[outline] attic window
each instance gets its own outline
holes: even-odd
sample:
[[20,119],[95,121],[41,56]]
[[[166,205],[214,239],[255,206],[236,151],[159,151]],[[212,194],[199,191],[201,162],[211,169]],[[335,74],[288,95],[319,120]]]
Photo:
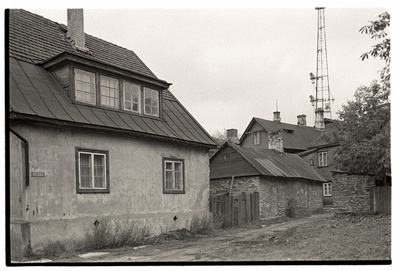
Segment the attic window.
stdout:
[[144,107],[144,112],[146,115],[159,116],[159,92],[156,90],[144,87],[144,100],[145,104]]
[[95,78],[95,74],[90,72],[88,72],[81,70],[75,69],[75,93],[76,101],[82,102],[95,105],[96,103],[96,99]]
[[283,129],[283,131],[287,133],[292,134],[294,133],[294,130],[288,129]]

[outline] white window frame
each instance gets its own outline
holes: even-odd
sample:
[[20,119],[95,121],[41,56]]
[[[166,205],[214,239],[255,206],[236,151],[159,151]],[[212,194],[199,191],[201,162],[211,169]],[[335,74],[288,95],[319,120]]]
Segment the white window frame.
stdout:
[[253,145],[260,145],[261,143],[261,132],[259,131],[257,132],[253,132]]
[[318,155],[318,166],[328,166],[328,159],[327,152],[319,152]]
[[[86,149],[76,148],[76,155],[77,185],[77,193],[92,193],[103,192],[109,193],[109,178],[108,155],[108,151],[99,151]],[[87,154],[91,157],[90,161],[90,165],[91,187],[81,187],[81,154]],[[102,187],[95,187],[94,160],[94,156],[103,156],[103,162]]]
[[[74,80],[75,84],[74,88],[75,94],[75,100],[79,102],[95,105],[96,105],[97,98],[96,79],[96,74],[92,72],[90,72],[75,68],[74,71]],[[83,81],[78,81],[77,78],[77,73],[81,73],[83,75],[90,76],[88,77],[93,76],[93,84]],[[86,98],[82,99],[78,99],[77,93],[80,92],[86,97],[86,94],[89,93],[89,94],[94,96],[94,102],[86,101]],[[83,90],[78,90],[77,87],[78,83],[82,85],[85,89],[87,85],[88,86],[94,88],[94,93]]]
[[[103,75],[100,75],[100,105],[106,107],[115,109],[119,109],[119,79]],[[115,81],[116,88],[111,88],[111,86],[107,86],[102,84],[103,80],[101,79],[109,80],[111,83],[111,79],[113,81]],[[114,106],[110,105],[110,101],[111,99],[116,100],[116,105]],[[108,88],[109,95],[107,95],[103,94],[103,89],[107,90]],[[117,97],[111,97],[111,91],[115,92],[116,96]],[[105,102],[105,98],[108,98],[108,104],[106,103]]]
[[328,183],[323,183],[323,196],[332,196],[332,182],[326,182]]
[[[141,113],[141,102],[142,98],[141,91],[141,86],[138,84],[137,84],[127,81],[124,80],[123,83],[123,106],[124,110],[130,111],[132,112]],[[126,98],[126,93],[132,91],[127,91],[127,86],[128,84],[133,85],[138,87],[138,103],[134,103],[133,101],[129,100],[127,101]],[[132,109],[133,108],[132,106],[133,104],[137,104],[138,105],[138,109],[137,111]],[[131,108],[127,108],[126,106],[126,102],[130,102],[129,103]]]
[[[185,172],[184,161],[185,160],[181,159],[163,158],[163,190],[164,194],[184,194],[185,192]],[[181,189],[179,189],[175,188],[176,182],[176,177],[175,164],[181,164],[181,172],[180,176],[181,180]],[[173,178],[172,182],[173,188],[171,189],[167,189],[166,180],[167,182],[167,172],[172,172],[172,176]],[[168,163],[172,163],[172,169],[168,170],[166,166],[167,164]]]
[[[143,87],[143,101],[144,99],[143,106],[143,113],[146,115],[154,116],[159,117],[160,113],[160,98],[159,96],[160,94],[158,90],[153,89],[145,87]],[[149,92],[150,92],[150,96],[151,104],[149,105],[146,104],[146,93]],[[157,93],[156,98],[157,96],[156,102],[157,100],[157,106],[154,106],[153,104],[152,93]],[[153,111],[153,107],[157,109],[157,112],[153,114],[151,111],[150,113],[146,112],[146,107],[149,106],[150,106],[152,112]]]

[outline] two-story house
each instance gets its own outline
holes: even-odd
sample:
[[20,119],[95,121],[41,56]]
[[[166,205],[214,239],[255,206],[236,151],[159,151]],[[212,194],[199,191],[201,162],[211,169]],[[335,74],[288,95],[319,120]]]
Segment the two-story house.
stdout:
[[68,25],[61,24],[24,10],[6,10],[6,18],[9,23],[7,32],[9,77],[7,82],[9,99],[7,133],[8,147],[8,180],[10,241],[12,256],[21,256],[26,249],[38,250],[51,241],[66,242],[83,238],[86,230],[90,229],[104,217],[114,220],[126,219],[149,228],[153,234],[188,227],[193,217],[208,217],[209,173],[209,149],[216,145],[209,135],[169,90],[170,83],[160,79],[148,68],[134,52],[85,33],[83,9],[70,9],[68,13]]

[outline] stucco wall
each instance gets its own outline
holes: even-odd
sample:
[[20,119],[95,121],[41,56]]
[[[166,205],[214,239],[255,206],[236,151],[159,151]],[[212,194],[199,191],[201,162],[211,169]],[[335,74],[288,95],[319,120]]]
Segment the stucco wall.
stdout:
[[[300,215],[309,213],[318,210],[322,208],[322,183],[300,179],[286,178],[262,177],[255,176],[253,177],[249,177],[235,178],[232,189],[232,194],[237,195],[243,192],[259,192],[260,204],[260,218],[271,218],[285,216],[289,200],[293,203],[294,211],[294,215]],[[211,180],[210,185],[210,191],[211,195],[220,192],[228,192],[230,188],[231,178],[223,178],[225,179]]]
[[[108,217],[117,219],[134,218],[151,228],[153,233],[187,227],[194,214],[203,215],[208,215],[209,179],[209,169],[208,150],[204,148],[196,148],[159,141],[153,141],[136,138],[68,128],[59,128],[30,124],[20,125],[12,126],[16,131],[29,141],[30,167],[30,172],[44,172],[46,177],[31,177],[30,186],[25,188],[25,205],[23,209],[22,219],[30,223],[32,248],[39,247],[49,240],[66,239],[76,239],[82,237],[86,228],[92,227],[95,220],[104,217]],[[76,189],[75,147],[103,150],[109,151],[110,193],[104,194],[77,194]],[[163,194],[162,157],[171,157],[184,159],[185,173],[185,194]],[[19,152],[11,150],[11,156],[17,156]]]
[[342,173],[338,172],[334,172],[332,181],[333,183],[333,199],[334,197],[333,205],[335,212],[342,213],[368,213],[371,211],[370,202],[370,188],[375,186],[375,177],[373,176]]

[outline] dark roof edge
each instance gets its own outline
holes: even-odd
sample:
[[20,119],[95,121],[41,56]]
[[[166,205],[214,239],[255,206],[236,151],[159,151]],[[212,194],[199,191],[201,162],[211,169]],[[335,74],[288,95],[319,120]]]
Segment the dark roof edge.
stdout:
[[35,116],[28,115],[17,113],[10,113],[10,120],[31,121],[49,125],[63,126],[84,128],[97,131],[110,132],[116,134],[133,135],[139,137],[150,139],[155,139],[178,143],[185,144],[198,147],[202,147],[210,149],[216,147],[216,145],[212,145],[210,144],[180,139],[171,138],[163,136],[140,132],[134,131],[130,131],[119,128],[114,128],[99,126],[91,124],[83,124],[74,122],[51,119]]
[[[85,64],[91,66],[95,63],[99,64],[97,68],[107,69],[107,67],[111,67],[118,70],[114,72],[122,71],[122,73],[127,72],[136,79],[144,81],[158,85],[165,88],[169,88],[169,86],[173,84],[166,81],[156,78],[158,77],[153,77],[124,68],[119,67],[102,61],[95,60],[91,58],[83,56],[83,55],[68,51],[65,51],[53,57],[41,62],[34,64],[42,65],[46,69],[50,68],[65,61],[79,61],[83,59],[89,63]],[[124,74],[128,77],[130,75]]]

